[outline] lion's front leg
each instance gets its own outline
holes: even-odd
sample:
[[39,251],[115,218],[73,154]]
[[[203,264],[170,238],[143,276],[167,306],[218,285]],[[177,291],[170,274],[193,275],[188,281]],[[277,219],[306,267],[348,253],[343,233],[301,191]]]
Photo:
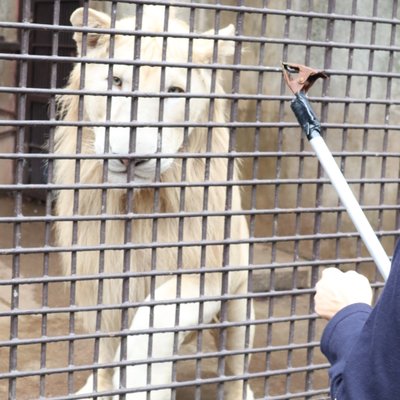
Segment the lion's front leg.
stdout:
[[[146,400],[147,394],[145,389],[149,390],[151,386],[160,385],[164,386],[171,383],[172,375],[172,362],[167,362],[147,364],[143,362],[147,362],[159,357],[167,357],[172,355],[173,341],[173,334],[154,334],[152,342],[153,350],[151,358],[148,355],[149,343],[151,339],[149,335],[138,335],[129,337],[127,345],[128,346],[127,359],[132,363],[138,362],[138,365],[129,365],[126,369],[126,382],[120,382],[120,368],[116,369],[113,380],[115,388],[125,388],[129,390],[140,390],[126,395],[126,400]],[[159,390],[151,390],[151,400],[166,400],[171,398],[171,389],[163,389]],[[139,313],[141,318],[145,318],[150,314],[145,310]],[[136,330],[147,329],[143,327],[139,328],[132,323],[131,328]],[[118,395],[113,398],[118,400]],[[120,350],[117,353],[119,359]]]
[[[177,308],[178,310],[179,327],[183,327],[197,325],[199,320],[200,300],[199,293],[200,283],[198,277],[190,276],[182,277],[180,298],[193,299],[191,302],[178,304],[174,303],[161,305],[155,305],[152,309],[148,306],[142,306],[137,311],[130,328],[136,334],[127,337],[127,360],[131,363],[137,362],[137,365],[130,365],[126,367],[126,382],[120,382],[120,368],[116,369],[114,376],[114,388],[125,388],[131,392],[126,395],[126,400],[146,400],[147,393],[150,389],[150,400],[171,400],[171,389],[167,388],[156,389],[156,386],[169,386],[172,381],[172,362],[157,362],[157,360],[173,356],[174,340],[174,333],[169,331],[176,326]],[[167,301],[176,299],[176,278],[168,281],[156,289],[154,299],[158,301]],[[213,301],[204,302],[202,319],[204,323],[211,322],[212,318],[218,313],[220,306],[219,302]],[[206,282],[206,295],[218,295],[218,285],[213,282]],[[151,328],[163,330],[163,332],[150,335],[139,332]],[[184,338],[188,332],[178,332],[178,348],[182,343]],[[116,359],[120,361],[120,347],[116,354]],[[146,302],[152,301],[148,296]],[[149,359],[155,360],[148,364]]]

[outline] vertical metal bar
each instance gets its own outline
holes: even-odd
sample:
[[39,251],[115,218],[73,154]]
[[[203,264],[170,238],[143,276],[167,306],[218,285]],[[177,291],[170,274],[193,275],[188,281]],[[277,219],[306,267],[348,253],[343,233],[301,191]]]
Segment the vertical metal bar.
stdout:
[[[297,186],[296,195],[296,208],[301,208],[303,199],[303,186],[300,182]],[[296,325],[295,321],[289,321],[289,328],[288,343],[293,345],[295,338],[295,331]],[[311,39],[313,24],[313,18],[307,18],[307,23],[306,36],[307,42]],[[297,296],[292,295],[290,301],[290,315],[293,316],[296,314],[297,302]],[[296,212],[295,221],[295,229],[296,235],[301,235],[301,214]],[[298,287],[298,268],[293,266],[293,273],[291,282],[293,290]],[[300,256],[300,241],[295,239],[294,246],[294,254],[293,261],[299,260]],[[299,158],[299,167],[298,178],[300,179],[304,177],[304,157],[300,155]],[[293,351],[289,348],[287,355],[287,368],[292,368],[293,364]],[[305,65],[310,65],[311,53],[311,48],[307,44],[305,52]],[[286,377],[286,392],[289,393],[291,388],[292,376],[289,372]],[[300,134],[300,152],[304,151],[305,147],[305,136]],[[308,0],[308,12],[313,11],[313,0]]]
[[[322,216],[321,212],[315,213],[314,232],[316,238],[313,242],[313,259],[316,260],[320,259],[320,250],[321,242],[317,236],[320,232]],[[316,332],[316,322],[314,319],[310,319],[308,325],[308,330],[307,341],[311,342],[315,340]],[[326,41],[328,42],[333,40],[334,28],[335,20],[330,20],[327,22]],[[327,47],[325,51],[324,69],[328,69],[331,67],[332,59],[332,47]],[[313,387],[313,370],[306,372],[305,385],[305,391],[311,391]],[[319,267],[313,267],[311,274],[311,287],[315,287],[319,277]],[[319,207],[322,201],[323,187],[322,183],[317,185],[316,202],[316,206]],[[307,348],[307,365],[312,365],[314,362],[314,348]],[[323,103],[321,110],[321,121],[326,121],[328,113],[328,103]],[[323,96],[326,96],[329,92],[330,80],[324,80],[323,85]],[[328,5],[328,13],[332,15],[335,11],[335,0],[329,0]],[[309,312],[311,315],[314,311],[314,296],[311,294],[309,301]],[[321,177],[323,172],[321,165],[318,163],[318,176]],[[310,398],[308,395],[306,398]]]
[[[136,7],[135,24],[135,31],[140,31],[142,27],[143,17],[143,5],[137,3]],[[130,278],[123,278],[122,283],[122,302],[125,303],[129,302],[130,296]],[[133,235],[132,223],[131,219],[127,219],[125,222],[124,243],[129,243],[134,240]],[[132,92],[137,92],[139,88],[140,67],[133,67],[132,74]],[[123,265],[123,272],[128,273],[131,268],[131,251],[129,249],[124,250]],[[142,43],[140,35],[136,35],[134,40],[133,59],[139,59],[141,54],[141,45]],[[138,103],[139,99],[134,95],[131,100],[131,121],[137,120],[138,114]],[[131,154],[136,152],[136,128],[130,128],[129,153]],[[127,309],[123,309],[121,313],[121,331],[126,331],[129,327],[129,314]],[[127,213],[132,213],[133,209],[134,188],[127,188]],[[120,361],[127,360],[127,340],[126,336],[121,336],[121,347]],[[127,387],[126,374],[126,367],[120,366],[120,387]],[[130,161],[127,176],[128,182],[133,177],[134,169],[134,165]],[[126,395],[120,395],[121,400],[125,399]]]
[[[25,145],[25,126],[21,126],[17,128],[15,152],[19,153],[24,153]],[[27,94],[21,93],[18,97],[18,105],[17,118],[21,121],[26,118],[26,114]],[[28,61],[21,61],[19,65],[19,87],[26,87],[28,75]],[[24,164],[25,160],[21,158],[16,160],[15,169],[15,185],[23,184]],[[10,306],[11,310],[19,308],[19,298],[20,292],[18,284],[11,284],[11,293]],[[21,54],[25,55],[29,54],[29,37],[30,33],[29,29],[22,29],[20,38],[21,42]],[[14,216],[22,216],[22,209],[23,195],[21,190],[16,190],[14,197]],[[9,359],[9,369],[11,372],[17,369],[18,344],[10,346]],[[14,223],[13,242],[13,247],[18,249],[21,245],[21,236],[22,234],[20,222]],[[18,316],[12,315],[10,318],[10,339],[15,341],[18,337]],[[14,254],[12,261],[12,278],[19,278],[20,274],[21,259],[19,254]],[[29,22],[31,17],[30,0],[23,0],[22,5],[22,22]],[[8,395],[10,399],[16,399],[17,391],[17,379],[12,377],[9,381]]]
[[[160,212],[160,188],[154,188],[153,208],[153,212]],[[154,247],[151,251],[151,270],[156,272],[158,261],[158,248]],[[158,231],[159,224],[158,218],[152,218],[152,243],[157,243]],[[163,31],[168,33],[170,10],[170,6],[166,4],[164,12],[164,22]],[[166,67],[162,66],[160,70],[160,91],[165,91],[166,89],[165,79],[166,75]],[[163,127],[161,126],[158,130],[157,145],[156,153],[161,153],[162,151],[163,133]],[[155,177],[155,181],[160,183],[161,177],[161,158],[156,158]],[[165,100],[163,97],[159,99],[159,106],[158,121],[163,123],[164,115],[164,104]],[[157,287],[157,282],[156,277],[151,276],[150,293],[152,301],[155,297],[155,291]],[[167,37],[164,37],[162,43],[162,48],[161,61],[165,62],[167,58]],[[153,350],[153,335],[149,334],[148,345],[148,358],[151,359]],[[151,329],[154,325],[154,306],[151,306],[149,326]],[[149,362],[147,373],[147,383],[151,384],[151,378],[152,364]],[[150,400],[150,392],[147,392],[147,400]]]
[[[179,199],[179,212],[181,213],[185,211],[186,207],[185,203],[186,199],[186,187],[183,186],[180,190]],[[178,242],[184,241],[184,231],[185,217],[179,217],[178,222]],[[187,158],[182,158],[181,163],[181,181],[184,182],[187,180]],[[187,68],[186,85],[185,93],[190,93],[191,91],[192,68]],[[184,119],[185,122],[190,121],[190,99],[188,96],[185,100]],[[190,9],[189,24],[189,32],[193,33],[194,29],[195,15],[195,8],[191,7]],[[183,268],[183,247],[178,247],[177,262],[177,269],[179,270]],[[190,63],[193,61],[193,38],[188,38],[188,55],[187,62]],[[176,292],[176,297],[177,299],[181,298],[181,293],[182,277],[180,274],[176,276],[177,281]],[[176,331],[174,335],[173,355],[178,355],[178,341],[179,335]],[[183,148],[187,145],[189,138],[188,127],[185,127],[183,137]],[[175,314],[175,326],[179,326],[180,304],[177,304]],[[172,382],[176,382],[176,370],[177,364],[176,362],[173,363]],[[176,399],[176,390],[172,389],[172,400]]]
[[[69,316],[69,334],[74,337],[75,331],[75,313],[72,309],[76,304],[76,281],[71,281],[70,286],[70,305],[71,309]],[[68,343],[68,365],[74,365],[74,354],[75,348],[73,338]],[[79,190],[74,189],[73,200],[73,215],[79,215]],[[71,276],[76,275],[77,269],[77,251],[71,250]],[[78,121],[82,121],[84,114],[84,96],[83,94],[79,96],[78,109]],[[81,160],[76,157],[75,164],[75,173],[74,180],[75,184],[80,183]],[[78,127],[77,132],[76,153],[81,153],[82,149],[82,127]],[[85,63],[81,63],[80,78],[79,86],[80,90],[85,90]],[[77,244],[78,240],[78,222],[74,221],[72,228],[72,246]],[[83,4],[84,8],[83,19],[83,25],[87,27],[88,21],[89,0],[84,0]],[[84,58],[87,53],[87,33],[83,32],[82,35],[82,42],[81,53]],[[73,393],[76,388],[74,388],[73,376],[73,372],[68,372],[68,393]]]
[[[54,90],[57,86],[57,63],[53,62],[51,66],[50,88]],[[52,57],[58,55],[59,43],[59,31],[54,31],[52,35]],[[51,191],[46,192],[45,208],[46,216],[50,216],[52,212],[52,204],[53,196]],[[49,293],[48,283],[44,282],[42,286],[42,308],[48,307]],[[54,0],[53,24],[58,25],[60,22],[60,0]],[[45,222],[45,231],[44,246],[47,247],[51,245],[51,234],[52,224],[49,222]],[[40,357],[40,368],[45,370],[47,352],[46,343],[41,344]],[[43,276],[48,276],[49,270],[50,257],[49,253],[44,251],[43,254]],[[50,97],[49,114],[50,120],[56,120],[56,104],[54,95]],[[45,397],[46,387],[46,375],[40,375],[39,392],[40,398]],[[48,147],[49,153],[54,153],[54,136],[55,128],[51,127],[49,132]],[[53,172],[54,160],[49,159],[47,162],[47,178],[48,182],[52,182],[53,178]],[[47,314],[43,314],[42,318],[41,333],[42,337],[47,336]]]
[[[243,35],[243,28],[244,12],[238,11],[236,17],[236,35]],[[238,121],[238,98],[232,99],[230,114],[230,122]],[[230,131],[228,149],[228,154],[236,150],[236,128],[232,128]],[[239,93],[240,79],[240,71],[234,70],[232,80],[232,93]],[[228,292],[229,273],[222,271],[221,296],[225,296]],[[219,351],[222,352],[226,351],[226,328],[221,328],[219,334]],[[227,162],[227,181],[230,182],[234,177],[234,168],[235,158],[229,158]],[[226,186],[225,210],[232,210],[232,186]],[[240,64],[241,60],[242,44],[240,41],[235,41],[234,64]],[[224,221],[224,239],[231,238],[231,216],[227,215]],[[230,245],[223,244],[223,267],[230,265]],[[218,365],[217,369],[219,377],[225,375],[225,356],[218,356]],[[222,299],[221,303],[220,318],[222,322],[227,322],[227,302]],[[222,400],[224,396],[224,382],[218,384],[217,399]],[[244,6],[244,0],[238,0],[238,6]]]
[[[386,99],[391,100],[393,79],[389,76],[387,79],[386,95]],[[390,46],[394,46],[396,42],[396,30],[397,28],[395,24],[391,25],[390,42]],[[384,129],[384,133],[383,146],[382,151],[387,152],[388,150],[389,133],[388,129]],[[390,49],[389,56],[388,71],[389,73],[393,71],[394,63],[394,51]],[[387,167],[387,157],[383,155],[381,171],[381,175],[382,181],[386,175]],[[380,187],[380,191],[379,204],[385,204],[385,184],[381,182]],[[398,4],[398,0],[393,0],[392,13],[392,19],[395,19],[397,16]],[[390,116],[391,108],[389,104],[386,104],[385,109],[385,121],[388,121]],[[379,225],[378,229],[381,230],[383,229],[383,212],[381,209],[379,212]]]
[[[153,188],[153,212],[158,213],[160,210],[160,187]],[[158,260],[157,247],[151,248],[151,270],[156,272]],[[158,231],[158,218],[152,218],[152,235],[151,239],[152,243],[157,243]],[[156,153],[162,153],[163,128],[159,127],[158,132]],[[155,292],[157,285],[157,280],[155,276],[151,276],[150,281],[150,297],[153,301],[155,297]],[[156,158],[155,177],[155,181],[160,183],[161,166],[161,162],[160,158]],[[165,66],[161,66],[160,71],[160,91],[165,91]],[[147,356],[149,360],[152,358],[153,346],[153,334],[148,334],[148,352]],[[159,108],[158,121],[162,123],[164,114],[164,98],[159,98]],[[162,52],[161,61],[166,62],[167,43],[167,39],[165,36],[162,42]],[[164,17],[164,31],[168,31],[169,13],[169,6],[165,6]],[[149,326],[151,329],[154,325],[154,308],[153,304],[150,308]],[[147,384],[151,384],[151,375],[152,365],[149,361],[147,372]],[[147,394],[147,400],[150,400],[150,390]]]
[[[208,221],[208,217],[207,213],[209,196],[209,186],[205,185],[203,191],[202,218],[201,227],[202,225],[201,241],[207,241]],[[199,296],[202,297],[205,293],[205,273],[202,272],[207,267],[206,263],[207,245],[201,244],[200,263],[200,279]],[[212,127],[207,127],[207,133],[206,152],[208,153],[212,151],[212,143],[213,131]],[[210,178],[211,157],[206,157],[205,159],[204,182],[208,182]],[[216,84],[217,70],[212,68],[211,73],[210,94],[215,94],[216,90]],[[208,116],[209,121],[214,121],[214,114],[215,98],[211,97],[209,101]],[[220,9],[215,9],[214,24],[215,32],[219,31],[221,23]],[[202,373],[201,375],[202,358],[196,359],[195,374],[196,381],[197,380],[201,379]],[[201,352],[203,345],[203,332],[201,329],[198,333],[196,346],[197,352]],[[218,41],[214,40],[213,46],[212,63],[215,64],[218,62]],[[203,323],[204,309],[204,302],[200,302],[199,309],[199,324]],[[201,385],[197,385],[195,391],[195,400],[201,400]]]
[[[344,152],[347,147],[348,132],[348,128],[344,128],[342,134],[341,151]],[[346,78],[345,96],[350,98],[350,93],[352,81],[352,76],[349,74]],[[343,123],[345,124],[348,122],[350,113],[350,102],[344,104],[344,112]],[[349,40],[350,43],[353,43],[355,39],[356,21],[351,21],[350,35]],[[349,52],[347,66],[348,70],[352,70],[353,64],[354,49],[350,47]],[[337,215],[336,231],[341,232],[343,212],[339,211]],[[337,238],[336,243],[336,257],[338,260],[341,256],[340,251],[341,245],[341,240]],[[345,171],[347,158],[345,157],[341,157],[340,162],[341,171]],[[357,11],[357,0],[353,0],[352,5],[352,14],[355,15]],[[338,205],[340,202],[338,199]]]
[[[365,178],[366,172],[367,157],[361,154],[361,165],[360,178]],[[369,131],[368,127],[363,132],[362,152],[366,151],[368,147]],[[374,46],[376,39],[376,22],[372,22],[371,29],[370,44]],[[359,204],[362,206],[364,202],[365,188],[365,184],[361,181],[359,192]],[[371,71],[373,69],[374,57],[375,53],[373,49],[369,49],[368,71]],[[372,77],[368,75],[367,79],[366,92],[366,98],[369,98],[371,96],[372,86]],[[365,105],[364,123],[368,125],[370,114],[370,103],[366,102]],[[363,243],[359,236],[357,239],[357,256],[360,257],[361,255],[361,250]],[[373,2],[373,9],[372,11],[374,18],[377,14],[377,1],[375,0]],[[359,267],[359,263],[356,264],[356,271]]]
[[[274,209],[278,209],[280,206],[280,184],[276,183],[274,186],[275,191],[274,196]],[[274,237],[278,235],[279,224],[278,221],[278,214],[274,214],[271,230],[271,235]],[[268,323],[266,335],[266,343],[268,347],[272,345],[273,333],[273,325]],[[284,25],[284,38],[287,39],[289,38],[291,20],[289,15],[286,15]],[[280,180],[281,174],[282,155],[278,155],[276,159],[276,178]],[[278,128],[278,152],[283,152],[283,128]],[[270,272],[269,289],[271,291],[275,289],[275,268],[271,268]],[[270,298],[268,304],[268,318],[272,317],[274,312],[275,300],[274,298]],[[276,262],[276,242],[271,242],[271,263]],[[268,397],[270,389],[269,381],[267,376],[264,383],[264,397]],[[284,114],[284,102],[280,100],[279,109],[279,120],[283,120]],[[266,370],[271,370],[271,353],[267,351],[266,358]],[[287,60],[289,48],[287,44],[285,43],[282,50],[282,59]],[[282,78],[281,83],[280,94],[282,97],[286,89],[285,83]],[[292,6],[292,0],[286,0],[286,8],[289,10]]]
[[[255,256],[255,247],[253,243],[249,243],[249,260],[248,283],[248,292],[253,294],[253,273],[252,268],[255,263],[254,254]],[[266,50],[266,42],[261,42],[259,46],[258,66],[264,66]],[[257,186],[255,183],[251,188],[250,206],[251,210],[256,210],[257,206]],[[260,136],[261,128],[256,126],[254,134],[254,138],[253,151],[256,153],[260,151]],[[259,175],[259,166],[260,162],[259,158],[255,155],[252,160],[253,161],[252,170],[252,180],[256,180]],[[256,215],[254,214],[250,214],[249,223],[249,238],[255,237]],[[258,73],[257,82],[257,94],[260,95],[263,93],[264,83],[264,74],[262,71]],[[262,100],[257,99],[256,104],[256,109],[255,120],[260,121],[262,117],[262,110],[263,104]],[[260,37],[265,37],[267,28],[267,14],[263,14],[261,18],[261,24]],[[246,354],[244,360],[244,374],[248,374],[250,358],[248,354]],[[251,300],[247,299],[246,319],[250,321],[251,315]],[[246,337],[245,342],[249,344],[250,334],[250,326],[246,326]],[[244,380],[244,392],[246,397],[247,392],[247,388],[249,384],[248,380]],[[269,0],[263,0],[263,7],[266,8]]]
[[[104,280],[100,278],[97,281],[97,305],[101,306],[103,302]],[[100,338],[95,338],[94,343],[93,364],[95,365],[99,363],[100,359]],[[111,6],[111,13],[110,28],[115,29],[118,2],[113,0]],[[106,220],[101,220],[100,224],[99,241],[100,244],[106,244]],[[114,59],[115,47],[115,34],[111,33],[109,37],[110,46],[109,44],[108,56],[110,59]],[[107,214],[107,195],[108,189],[104,188],[101,192],[101,208],[102,212]],[[103,274],[105,270],[105,251],[100,249],[99,256],[99,264],[98,273]],[[102,326],[102,311],[101,309],[96,312],[95,332],[101,332]],[[110,152],[110,127],[105,127],[105,138],[104,149],[105,153]],[[107,90],[111,90],[113,83],[113,64],[109,64],[107,81]],[[110,121],[111,119],[112,96],[107,96],[106,109],[106,121]],[[107,182],[108,178],[108,159],[103,159],[102,183]],[[93,391],[98,392],[98,369],[93,369]]]

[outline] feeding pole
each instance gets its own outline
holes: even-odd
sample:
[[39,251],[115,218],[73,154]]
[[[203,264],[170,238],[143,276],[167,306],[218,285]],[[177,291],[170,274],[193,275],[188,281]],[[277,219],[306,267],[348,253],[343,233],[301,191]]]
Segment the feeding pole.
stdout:
[[[320,135],[321,129],[320,123],[313,110],[306,96],[307,91],[318,78],[328,78],[325,73],[302,65],[296,64],[282,63],[284,77],[287,84],[295,96],[291,103],[291,107],[308,140],[316,154],[325,172],[328,176],[332,184],[335,188],[340,199],[376,264],[383,278],[387,280],[390,270],[390,261],[387,255],[353,193],[332,155],[324,140]],[[295,73],[298,75],[295,80],[289,75]]]

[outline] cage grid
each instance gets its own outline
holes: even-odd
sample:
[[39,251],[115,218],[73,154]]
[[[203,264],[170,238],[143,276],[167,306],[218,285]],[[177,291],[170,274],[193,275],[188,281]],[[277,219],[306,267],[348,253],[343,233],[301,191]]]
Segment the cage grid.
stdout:
[[[289,105],[291,98],[281,77],[281,60],[322,67],[330,77],[313,88],[311,100],[321,118],[324,137],[389,255],[393,250],[399,227],[399,56],[398,1],[205,0],[172,2],[165,0],[20,0],[17,14],[14,1],[0,5],[0,114],[0,397],[12,399],[157,399],[206,398],[329,399],[328,364],[318,348],[324,322],[317,318],[313,306],[314,286],[323,267],[332,266],[357,270],[367,275],[378,295],[383,281],[292,116]],[[69,24],[70,14],[82,6],[81,24]],[[116,134],[130,139],[116,152]],[[146,47],[155,41],[158,47],[151,59]],[[153,135],[156,141],[144,151],[140,146]],[[76,84],[66,83],[74,63]],[[139,175],[149,164],[153,170],[144,178]],[[79,391],[88,378],[92,380],[85,393]],[[132,15],[129,26],[118,21]],[[177,20],[185,22],[185,28],[176,29]],[[60,112],[63,97],[70,101]],[[126,113],[116,110],[120,103],[127,109]],[[159,20],[158,30],[148,28]],[[129,50],[120,55],[125,41]],[[179,79],[169,82],[173,71]],[[176,139],[176,148],[166,147]]]

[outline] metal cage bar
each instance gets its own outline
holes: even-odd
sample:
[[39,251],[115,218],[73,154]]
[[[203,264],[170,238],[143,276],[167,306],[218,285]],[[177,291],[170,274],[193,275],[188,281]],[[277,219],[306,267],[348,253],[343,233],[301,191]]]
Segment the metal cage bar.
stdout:
[[[168,1],[164,0],[20,0],[20,20],[1,18],[0,33],[6,43],[19,43],[18,52],[5,46],[0,55],[0,72],[14,64],[18,83],[0,77],[0,359],[0,394],[11,399],[46,398],[63,400],[115,396],[125,400],[140,394],[143,399],[209,398],[324,399],[329,399],[328,365],[318,346],[324,324],[313,311],[314,286],[322,269],[329,266],[357,270],[368,276],[377,296],[384,285],[375,267],[288,109],[291,98],[281,78],[280,61],[294,61],[326,69],[330,79],[313,89],[311,100],[321,118],[324,137],[388,253],[392,253],[399,227],[399,75],[394,68],[400,57],[398,0],[284,2],[237,0]],[[84,8],[71,24],[66,23],[75,5]],[[48,99],[47,119],[34,101]],[[32,173],[43,178],[40,182],[30,179]],[[6,141],[12,131],[13,150]]]

